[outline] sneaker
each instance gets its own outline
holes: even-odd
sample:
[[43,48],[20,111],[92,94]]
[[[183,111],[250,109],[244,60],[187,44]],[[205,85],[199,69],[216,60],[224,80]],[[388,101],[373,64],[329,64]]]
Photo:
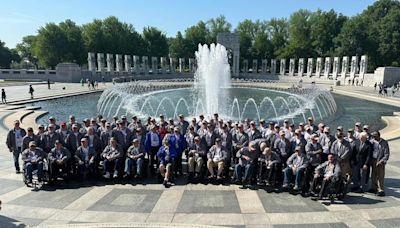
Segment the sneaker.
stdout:
[[113,178],[117,178],[118,176],[118,171],[115,171],[113,175]]
[[281,186],[285,189],[288,189],[289,187],[289,185],[287,184],[283,184],[283,186]]
[[105,175],[103,175],[104,178],[109,179],[110,179],[110,173],[108,172],[107,171]]
[[219,176],[218,175],[217,180],[220,180],[224,178],[220,176]]
[[378,196],[382,197],[385,196],[385,192],[381,191],[377,193],[377,197]]
[[299,188],[296,184],[293,189],[295,191],[299,190]]
[[123,178],[127,178],[131,175],[129,173],[125,173],[127,174],[124,174]]
[[169,188],[168,182],[169,181],[165,180],[164,179],[163,184],[165,188]]

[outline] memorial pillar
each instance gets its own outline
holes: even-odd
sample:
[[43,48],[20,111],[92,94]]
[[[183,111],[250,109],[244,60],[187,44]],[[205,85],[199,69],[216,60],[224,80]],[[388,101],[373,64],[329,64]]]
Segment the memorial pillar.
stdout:
[[330,57],[326,57],[325,60],[324,72],[324,76],[325,78],[329,78],[329,76],[331,69],[331,59]]
[[314,66],[313,58],[308,58],[307,63],[307,75],[308,77],[312,77]]
[[289,61],[289,76],[294,76],[295,74],[295,59],[293,58],[292,57]]

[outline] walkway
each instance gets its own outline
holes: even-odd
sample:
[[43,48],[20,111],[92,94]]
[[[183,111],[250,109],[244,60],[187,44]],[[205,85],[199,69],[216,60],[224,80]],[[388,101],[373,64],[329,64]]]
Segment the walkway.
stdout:
[[[59,184],[54,188],[48,188],[38,192],[24,186],[20,175],[14,173],[11,155],[4,145],[6,133],[5,129],[0,127],[0,198],[3,202],[2,209],[0,213],[0,227],[13,227],[19,224],[44,227],[52,225],[74,226],[79,225],[91,227],[163,227],[167,226],[196,227],[224,226],[231,227],[382,227],[398,227],[400,223],[400,158],[399,154],[400,142],[399,138],[390,141],[391,151],[391,158],[386,170],[386,197],[377,197],[371,194],[350,194],[345,200],[331,205],[327,202],[315,202],[309,199],[284,193],[268,193],[263,190],[243,190],[234,185],[220,185],[186,184],[184,179],[178,179],[176,186],[166,189],[152,180],[145,183],[136,183],[104,182]],[[14,87],[9,90],[25,94],[14,94],[14,100],[30,98],[25,87],[20,88]],[[0,110],[0,120],[7,118],[11,120],[8,116],[14,112],[3,106]],[[42,87],[38,86],[37,90],[51,95],[46,85]],[[55,86],[53,91],[63,94],[62,84]],[[69,88],[80,88],[79,85],[67,85],[67,92],[78,92]],[[86,91],[86,86],[81,91]]]

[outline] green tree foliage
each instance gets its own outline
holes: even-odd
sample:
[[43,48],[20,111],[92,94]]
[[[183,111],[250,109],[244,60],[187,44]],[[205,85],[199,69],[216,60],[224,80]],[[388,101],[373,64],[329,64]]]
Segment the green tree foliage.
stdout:
[[6,48],[5,43],[0,40],[0,68],[9,68],[12,61],[18,61],[19,59],[19,55],[15,56],[16,52],[11,50],[7,47]]
[[168,41],[166,35],[156,28],[154,27],[147,27],[143,29],[143,37],[146,47],[146,54],[150,56],[167,56],[169,52]]
[[217,37],[218,33],[220,33],[231,32],[232,26],[226,19],[225,16],[221,15],[219,17],[210,19],[207,23],[207,26],[208,24],[210,34],[209,35],[209,42],[212,43],[216,43],[217,41]]
[[32,35],[29,35],[22,38],[22,42],[16,45],[16,50],[21,59],[21,60],[26,61],[32,63],[37,69],[38,65],[38,61],[36,56],[34,55],[32,50],[33,48],[36,36]]

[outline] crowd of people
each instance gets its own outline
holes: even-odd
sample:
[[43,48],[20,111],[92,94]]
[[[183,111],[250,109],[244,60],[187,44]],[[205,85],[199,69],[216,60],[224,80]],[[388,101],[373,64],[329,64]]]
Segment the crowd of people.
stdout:
[[308,118],[307,123],[300,123],[296,126],[286,119],[281,124],[261,120],[257,123],[248,119],[241,122],[225,121],[216,113],[210,118],[206,118],[202,115],[188,122],[183,115],[179,115],[179,120],[167,119],[162,115],[156,118],[149,117],[144,124],[136,115],[129,122],[126,116],[114,117],[110,122],[100,115],[91,119],[85,119],[80,124],[72,114],[68,121],[58,124],[54,117],[50,117],[48,126],[39,125],[38,130],[28,127],[26,131],[20,127],[20,123],[17,119],[8,134],[6,144],[13,156],[16,172],[20,173],[19,157],[21,153],[23,164],[23,171],[29,185],[32,181],[33,171],[37,170],[39,181],[44,177],[46,163],[50,174],[50,182],[60,177],[67,179],[72,178],[86,179],[99,177],[107,179],[120,178],[141,179],[159,175],[161,183],[168,188],[177,176],[187,175],[189,182],[204,181],[230,181],[237,184],[241,184],[243,188],[251,188],[257,185],[265,188],[282,189],[312,195],[316,198],[322,198],[326,192],[328,185],[337,185],[342,182],[348,183],[348,190],[359,192],[369,191],[381,196],[385,196],[384,187],[385,166],[389,158],[389,147],[378,131],[370,133],[369,126],[355,123],[354,128],[345,130],[340,126],[333,130],[322,122],[315,126],[313,118]]

